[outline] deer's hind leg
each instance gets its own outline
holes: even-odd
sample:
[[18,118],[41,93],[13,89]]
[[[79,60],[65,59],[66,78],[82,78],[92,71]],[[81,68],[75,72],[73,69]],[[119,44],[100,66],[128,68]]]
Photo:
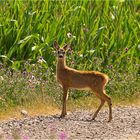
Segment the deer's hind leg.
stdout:
[[94,114],[92,118],[94,121],[95,119],[96,118],[98,114],[105,102],[104,100],[100,99],[101,101],[100,105]]
[[112,119],[112,103],[111,99],[105,92],[105,90],[103,90],[101,98],[105,100],[106,101],[107,101],[109,108],[109,118],[108,122],[110,122]]
[[101,90],[101,91],[97,93],[96,91],[95,95],[101,100],[101,104],[100,105],[93,116],[92,120],[93,118],[94,120],[97,116],[97,115],[101,109],[105,102],[106,101],[107,101],[109,108],[109,118],[108,122],[110,122],[112,119],[112,106],[111,99],[107,94],[106,96],[105,90]]

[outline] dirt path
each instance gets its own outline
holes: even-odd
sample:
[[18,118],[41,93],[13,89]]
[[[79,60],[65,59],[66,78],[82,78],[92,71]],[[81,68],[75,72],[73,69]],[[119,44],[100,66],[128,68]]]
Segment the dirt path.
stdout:
[[81,140],[89,139],[93,139],[98,140],[102,139],[109,140],[113,139],[114,140],[123,139],[121,140],[130,139],[134,139],[140,140],[140,107],[132,107],[128,106],[130,107],[117,107],[113,109],[113,119],[111,123],[107,123],[108,115],[108,110],[101,110],[96,120],[97,121],[89,121],[92,115],[92,112],[83,110],[72,112],[64,119],[59,119],[59,115],[51,116],[38,116],[30,118],[26,118],[21,120],[12,120],[4,122],[0,122],[0,139],[5,138],[11,139],[11,137],[27,140],[32,139],[63,139],[61,140],[68,139],[83,139]]

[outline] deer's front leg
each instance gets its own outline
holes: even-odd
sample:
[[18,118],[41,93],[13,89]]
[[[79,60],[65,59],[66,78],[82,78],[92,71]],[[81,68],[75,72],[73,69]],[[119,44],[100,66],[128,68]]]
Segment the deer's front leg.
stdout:
[[61,117],[60,115],[61,118],[65,117],[66,114],[67,116],[66,108],[66,104],[68,93],[68,88],[64,87],[63,88],[63,102],[62,100],[63,103]]

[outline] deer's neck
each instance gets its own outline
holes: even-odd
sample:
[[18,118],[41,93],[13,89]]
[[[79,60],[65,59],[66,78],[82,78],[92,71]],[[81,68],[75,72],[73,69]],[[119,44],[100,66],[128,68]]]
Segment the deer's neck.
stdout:
[[60,70],[65,68],[66,63],[65,62],[65,58],[61,59],[58,59],[57,64],[57,70]]

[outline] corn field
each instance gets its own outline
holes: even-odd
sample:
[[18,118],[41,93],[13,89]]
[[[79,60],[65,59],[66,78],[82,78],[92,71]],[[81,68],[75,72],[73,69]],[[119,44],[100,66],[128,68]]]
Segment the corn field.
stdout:
[[[71,57],[76,64],[76,68],[92,69],[96,69],[103,70],[104,68],[113,67],[121,70],[126,69],[132,69],[136,66],[133,65],[139,66],[140,62],[140,1],[138,0],[128,1],[130,0],[121,0],[105,1],[99,0],[90,1],[92,0],[66,1],[62,0],[58,1],[44,0],[29,0],[31,1],[23,0],[9,0],[5,1],[1,0],[0,3],[0,57],[1,61],[17,69],[21,68],[25,61],[29,59],[32,63],[36,62],[38,57],[43,57],[46,62],[46,67],[50,67],[54,68],[55,64],[55,55],[53,45],[54,40],[56,40],[62,45],[66,43],[70,44],[73,53]],[[95,65],[97,64],[98,68]]]

